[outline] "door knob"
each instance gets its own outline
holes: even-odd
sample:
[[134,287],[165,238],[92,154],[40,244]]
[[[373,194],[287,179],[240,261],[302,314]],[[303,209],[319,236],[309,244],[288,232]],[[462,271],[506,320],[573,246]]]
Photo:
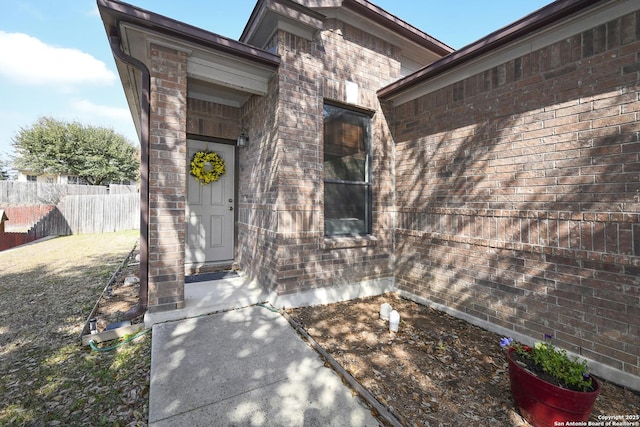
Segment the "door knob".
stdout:
[[228,209],[229,211],[233,211],[233,207],[231,206],[229,206]]

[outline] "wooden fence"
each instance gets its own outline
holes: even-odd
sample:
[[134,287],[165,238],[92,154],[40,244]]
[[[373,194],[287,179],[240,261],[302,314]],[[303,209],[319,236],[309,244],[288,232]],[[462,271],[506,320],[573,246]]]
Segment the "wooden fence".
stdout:
[[[71,234],[65,225],[66,221],[57,208],[53,206],[53,209],[49,209],[48,213],[40,219],[25,232],[9,232],[0,233],[0,251],[31,242],[48,236],[63,235]],[[9,216],[9,222],[12,220]]]
[[25,205],[56,204],[60,202],[64,197],[72,195],[96,195],[119,194],[127,194],[138,193],[137,186],[118,185],[102,186],[63,184],[53,184],[29,182],[5,181],[0,181],[0,204],[12,204]]
[[128,185],[110,184],[108,187],[108,194],[127,194],[138,193],[139,191],[137,186],[133,185]]
[[6,225],[7,231],[17,231],[16,228],[24,229],[28,229],[57,207],[54,205],[12,205],[0,204],[0,208],[2,208],[9,219]]
[[139,193],[131,193],[127,194],[92,195],[82,196],[66,196],[57,206],[66,224],[58,224],[56,235],[69,234],[102,233],[134,229],[139,229],[140,223]]
[[[30,242],[44,237],[77,234],[100,233],[139,229],[140,223],[139,193],[125,193],[123,194],[86,195],[65,196],[56,207],[49,206],[47,213],[43,216],[25,232],[10,232],[0,233],[0,250],[6,249]],[[7,226],[11,228],[11,216],[9,216]]]

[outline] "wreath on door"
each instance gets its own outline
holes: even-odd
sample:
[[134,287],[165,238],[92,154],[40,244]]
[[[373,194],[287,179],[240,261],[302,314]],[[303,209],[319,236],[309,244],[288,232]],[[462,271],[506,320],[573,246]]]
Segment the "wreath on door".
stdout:
[[201,185],[206,185],[212,182],[218,181],[220,177],[224,175],[226,171],[224,160],[215,152],[204,151],[200,151],[195,153],[191,162],[191,167],[190,172]]

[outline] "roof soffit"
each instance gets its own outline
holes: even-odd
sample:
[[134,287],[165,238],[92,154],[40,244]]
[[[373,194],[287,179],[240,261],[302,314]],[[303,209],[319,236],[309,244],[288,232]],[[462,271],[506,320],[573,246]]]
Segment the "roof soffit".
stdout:
[[[123,51],[127,54],[139,60],[149,67],[150,63],[149,47],[151,42],[187,52],[188,56],[187,72],[188,80],[188,96],[237,107],[242,105],[252,94],[265,94],[267,81],[277,70],[281,59],[276,55],[239,42],[139,8],[116,0],[98,0],[98,6],[108,37],[117,36]],[[142,109],[139,97],[141,86],[140,73],[131,66],[116,59],[116,65],[136,128],[140,130],[140,113]]]
[[[150,68],[150,45],[154,44],[163,46],[187,53],[188,96],[194,98],[237,107],[241,106],[252,94],[262,95],[266,94],[269,79],[275,71],[274,67],[258,64],[244,57],[238,57],[230,53],[205,48],[194,43],[182,41],[158,32],[127,23],[121,23],[121,29],[123,50],[128,54],[140,60]],[[127,71],[121,68],[121,73]]]
[[[187,67],[187,73],[188,77],[211,82],[258,94],[266,94],[266,84],[275,71],[273,67],[258,64],[248,59],[236,56],[230,53],[204,48],[193,43],[181,41],[167,35],[126,23],[121,23],[123,50],[130,55],[142,61],[149,67],[150,63],[150,45],[154,44],[168,47],[188,54]],[[260,86],[265,86],[261,90]]]
[[440,56],[448,54],[454,51],[454,49],[419,29],[370,2],[366,0],[341,0],[345,8],[369,19],[393,34],[398,35],[404,40],[410,40],[418,45],[431,51]]
[[249,45],[211,32],[137,7],[124,3],[119,0],[97,0],[100,13],[108,36],[114,36],[119,24],[125,23],[159,33],[172,40],[191,44],[208,49],[226,52],[238,57],[243,57],[257,63],[261,63],[276,68],[280,63],[280,59],[277,55],[261,50]]

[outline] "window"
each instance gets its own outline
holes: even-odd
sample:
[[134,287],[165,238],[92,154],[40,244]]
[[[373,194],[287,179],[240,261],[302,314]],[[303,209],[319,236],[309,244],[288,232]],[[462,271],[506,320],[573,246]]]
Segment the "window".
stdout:
[[27,182],[37,182],[37,176],[33,175],[27,175]]
[[325,104],[323,109],[324,129],[324,221],[326,236],[353,235],[371,234],[371,145],[370,136],[371,116],[336,106]]

